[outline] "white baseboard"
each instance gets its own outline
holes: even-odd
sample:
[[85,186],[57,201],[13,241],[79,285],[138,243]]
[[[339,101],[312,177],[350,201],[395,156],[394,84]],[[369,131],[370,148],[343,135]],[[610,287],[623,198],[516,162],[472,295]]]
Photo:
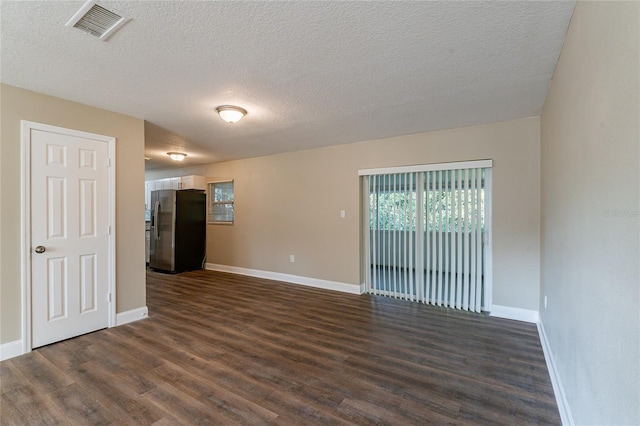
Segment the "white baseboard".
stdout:
[[0,345],[0,361],[2,361],[19,356],[23,354],[23,344],[22,340],[18,340],[10,342]]
[[267,271],[258,270],[218,264],[206,263],[204,269],[232,273],[260,278],[275,280],[312,287],[336,291],[353,294],[362,294],[362,286],[356,285],[301,276]]
[[490,315],[495,317],[508,319],[532,323],[538,323],[539,319],[539,315],[538,311],[524,309],[498,305],[493,304],[491,310]]
[[116,326],[124,325],[125,324],[143,319],[148,317],[148,309],[145,305],[144,307],[134,309],[116,314]]
[[548,368],[553,389],[556,399],[561,419],[563,425],[567,426],[571,426],[575,425],[568,403],[562,382],[552,354],[543,324],[539,321],[537,324],[540,339],[546,363]]
[[[116,314],[116,326],[122,325],[142,319],[147,318],[148,316],[148,309],[147,306]],[[2,361],[19,356],[23,354],[23,344],[22,340],[15,340],[17,341],[10,342],[0,345],[0,361]]]

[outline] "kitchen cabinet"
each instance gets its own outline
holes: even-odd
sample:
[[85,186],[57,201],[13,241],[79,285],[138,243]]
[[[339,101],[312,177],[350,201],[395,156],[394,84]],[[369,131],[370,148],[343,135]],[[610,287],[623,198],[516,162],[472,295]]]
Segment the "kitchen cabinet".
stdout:
[[145,184],[145,210],[149,210],[151,209],[150,204],[150,195],[153,190],[155,190],[154,183],[154,181],[146,181]]
[[145,260],[146,264],[149,264],[150,258],[150,235],[151,231],[148,229],[146,229],[145,234]]
[[206,185],[205,184],[205,177],[203,176],[189,175],[191,176],[185,176],[180,178],[181,180],[180,185],[182,186],[178,189],[192,189],[205,190]]
[[151,192],[155,190],[170,189],[180,190],[185,189],[191,189],[206,190],[206,180],[205,176],[190,175],[186,176],[166,178],[148,181],[145,182],[145,210],[152,210],[151,201]]
[[174,178],[168,178],[160,179],[155,181],[154,189],[157,190],[172,189],[176,189],[174,190],[180,189],[180,180],[179,176]]

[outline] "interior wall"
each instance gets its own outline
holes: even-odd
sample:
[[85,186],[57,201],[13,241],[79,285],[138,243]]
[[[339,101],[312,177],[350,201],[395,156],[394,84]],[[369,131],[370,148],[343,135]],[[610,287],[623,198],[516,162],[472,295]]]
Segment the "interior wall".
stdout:
[[[540,172],[539,117],[533,117],[519,120],[369,141],[161,172],[147,172],[147,179],[194,174],[207,176],[213,179],[235,179],[235,225],[209,225],[207,233],[207,262],[259,270],[290,274],[351,284],[360,285],[360,190],[358,169],[484,159],[493,159],[493,196],[494,304],[538,311],[539,291],[539,198]],[[346,218],[340,218],[340,210],[346,210]],[[295,264],[288,261],[291,254],[295,255]]]
[[117,313],[145,306],[146,302],[145,284],[144,247],[144,126],[143,120],[10,86],[0,85],[1,138],[0,203],[2,220],[0,227],[1,234],[0,317],[0,344],[21,339],[20,252],[21,239],[20,220],[21,139],[20,121],[25,120],[116,137],[116,245]]
[[640,28],[640,2],[578,2],[566,38],[541,118],[541,177],[542,268],[541,307],[546,296],[549,304],[541,312],[541,318],[561,381],[565,389],[570,410],[576,424],[640,424],[640,296],[639,144],[640,138]]

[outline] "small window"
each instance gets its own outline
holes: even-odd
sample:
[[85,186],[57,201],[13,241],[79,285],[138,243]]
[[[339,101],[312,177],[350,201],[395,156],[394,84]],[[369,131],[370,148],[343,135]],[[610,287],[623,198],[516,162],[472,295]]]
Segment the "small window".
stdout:
[[208,223],[217,224],[234,224],[234,180],[229,181],[211,182],[207,184],[208,200],[208,208],[207,219]]

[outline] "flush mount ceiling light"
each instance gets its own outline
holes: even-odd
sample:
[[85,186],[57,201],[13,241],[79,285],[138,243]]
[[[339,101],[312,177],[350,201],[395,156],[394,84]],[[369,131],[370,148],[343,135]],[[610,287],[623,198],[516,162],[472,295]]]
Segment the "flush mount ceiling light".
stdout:
[[167,155],[169,155],[172,160],[177,161],[182,161],[186,158],[187,154],[179,152],[168,152]]
[[217,108],[216,109],[221,118],[225,121],[229,123],[235,123],[241,119],[247,114],[246,110],[240,107],[228,105],[224,105]]

